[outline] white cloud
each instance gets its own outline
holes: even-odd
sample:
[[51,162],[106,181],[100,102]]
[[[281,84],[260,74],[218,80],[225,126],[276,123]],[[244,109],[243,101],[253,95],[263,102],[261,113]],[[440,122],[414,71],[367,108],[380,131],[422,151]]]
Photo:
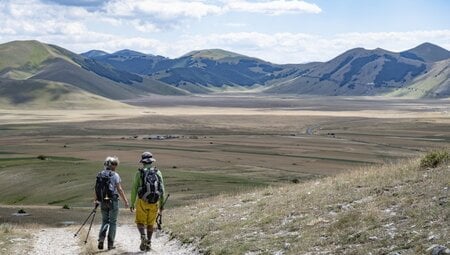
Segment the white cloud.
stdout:
[[187,18],[201,18],[208,15],[217,14],[221,13],[222,11],[221,7],[215,5],[207,4],[201,1],[190,1],[168,0],[164,1],[150,0],[142,0],[138,1],[132,0],[113,0],[105,5],[106,14],[121,17],[138,17],[143,15],[165,20],[170,20],[182,17]]
[[0,13],[2,17],[0,20],[0,27],[2,27],[2,31],[7,31],[11,34],[33,36],[57,34],[73,34],[85,32],[87,29],[81,20],[82,20],[90,15],[84,8],[74,7],[69,8],[65,7],[47,5],[37,1],[20,1],[4,1],[4,5],[0,9]]
[[[79,4],[72,0],[2,0],[0,7],[0,37],[10,35],[17,35],[22,38],[43,37],[60,34],[67,35],[99,33],[115,34],[120,38],[120,33],[124,33],[131,37],[138,36],[177,30],[181,31],[190,29],[189,19],[200,19],[207,16],[223,14],[227,12],[240,11],[255,11],[272,14],[290,11],[307,10],[310,5],[302,1],[273,1],[269,2],[227,1],[197,0],[192,1],[170,0],[163,1],[159,0],[112,0],[100,5],[100,1],[95,1],[86,0]],[[227,28],[242,29],[248,24],[237,22],[233,23],[228,22]],[[86,10],[85,6],[96,4],[98,8]]]
[[[132,1],[118,0],[110,3],[124,5],[128,12],[134,14],[129,17],[115,16],[113,11],[105,13],[106,9],[94,11],[90,11],[78,6],[54,5],[36,0],[0,0],[0,43],[16,40],[26,40],[33,39],[57,45],[78,53],[96,49],[112,52],[126,48],[152,54],[156,54],[174,58],[193,50],[212,48],[219,48],[277,63],[298,63],[316,61],[327,61],[352,48],[359,47],[373,49],[378,47],[397,52],[412,48],[423,42],[431,42],[450,50],[450,30],[415,31],[405,32],[349,33],[330,35],[295,33],[232,32],[226,33],[219,30],[211,34],[191,34],[193,29],[177,30],[170,35],[162,34],[167,26],[176,26],[178,20],[154,22],[152,18],[144,19],[139,13],[161,17],[173,15],[188,18],[196,18],[219,13],[219,6],[244,3],[254,7],[260,11],[265,10],[275,13],[274,3],[280,3],[287,10],[285,3],[292,2],[298,3],[301,1],[276,1],[256,2],[244,1],[224,2],[216,1],[215,5],[205,1],[186,2],[178,1],[171,1],[172,6],[160,0],[159,8],[145,6],[152,1]],[[228,22],[227,28],[249,29],[245,24]],[[259,2],[264,8],[256,7]]]
[[171,46],[172,54],[167,56],[173,57],[177,57],[187,52],[195,49],[220,48],[253,57],[255,57],[275,63],[302,63],[316,61],[327,61],[350,49],[357,47],[362,47],[368,49],[374,49],[379,47],[384,49],[396,52],[407,50],[425,42],[430,42],[445,48],[449,49],[450,35],[450,30],[437,30],[431,31],[392,32],[380,33],[353,33],[339,34],[332,36],[328,36],[298,33],[283,33],[269,34],[252,32],[246,33],[239,33],[211,34],[207,36],[184,36],[177,45]]
[[218,2],[216,1],[209,1],[193,0],[189,1],[173,0],[142,0],[138,1],[132,0],[113,0],[104,4],[102,12],[107,16],[118,19],[127,19],[140,20],[141,23],[152,24],[156,29],[163,30],[178,28],[181,23],[186,23],[186,20],[193,19],[200,19],[209,16],[224,14],[231,12],[240,12],[261,13],[269,15],[278,15],[286,13],[318,13],[322,11],[317,5],[295,0],[289,1],[284,0],[252,2],[239,0]]
[[146,33],[151,32],[158,32],[161,30],[155,24],[146,22],[141,20],[132,20],[128,22],[132,27],[140,32]]
[[295,0],[289,1],[284,0],[268,1],[252,2],[240,0],[234,0],[227,3],[226,8],[235,11],[261,13],[271,15],[279,15],[285,13],[320,13],[321,9],[315,4],[308,3],[303,1],[299,1]]

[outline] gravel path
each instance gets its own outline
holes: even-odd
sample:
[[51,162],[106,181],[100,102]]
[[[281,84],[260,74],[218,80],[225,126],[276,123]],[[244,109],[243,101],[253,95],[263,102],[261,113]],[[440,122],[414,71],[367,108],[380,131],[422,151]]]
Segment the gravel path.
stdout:
[[140,240],[138,231],[134,225],[124,225],[119,225],[117,230],[115,243],[116,249],[108,251],[107,249],[101,251],[96,248],[99,226],[93,226],[89,238],[88,242],[85,246],[84,242],[87,230],[83,234],[84,229],[76,238],[74,234],[78,229],[74,227],[50,228],[45,228],[40,230],[33,235],[33,244],[32,251],[28,254],[39,255],[46,255],[50,254],[55,255],[62,254],[66,255],[91,254],[119,254],[123,255],[130,254],[144,254],[179,255],[194,255],[198,254],[194,247],[183,245],[176,240],[170,240],[166,234],[154,235],[152,242],[152,250],[148,252],[141,252],[139,249]]
[[40,230],[34,234],[33,239],[33,250],[30,254],[42,255],[47,254],[53,254],[51,255],[60,254],[82,254],[82,250],[78,243],[78,239],[73,237],[73,232],[67,228],[46,228]]

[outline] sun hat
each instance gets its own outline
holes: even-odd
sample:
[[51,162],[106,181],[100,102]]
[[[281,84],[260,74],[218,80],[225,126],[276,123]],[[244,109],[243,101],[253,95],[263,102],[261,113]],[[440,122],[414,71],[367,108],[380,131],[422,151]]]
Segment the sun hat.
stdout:
[[150,164],[156,161],[153,157],[152,153],[147,151],[141,154],[141,160],[138,162],[145,164]]

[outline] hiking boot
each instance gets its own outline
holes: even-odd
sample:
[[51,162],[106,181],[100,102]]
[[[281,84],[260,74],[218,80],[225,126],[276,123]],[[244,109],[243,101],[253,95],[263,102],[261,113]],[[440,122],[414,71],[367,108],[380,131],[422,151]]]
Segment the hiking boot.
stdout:
[[102,241],[98,241],[98,248],[99,250],[103,250],[104,246],[104,242]]
[[151,240],[147,240],[145,244],[145,249],[146,251],[150,251],[151,249]]
[[111,250],[117,248],[115,247],[113,242],[108,242],[108,250]]
[[147,240],[145,236],[141,236],[141,240],[140,247],[139,247],[141,251],[145,251],[146,249]]

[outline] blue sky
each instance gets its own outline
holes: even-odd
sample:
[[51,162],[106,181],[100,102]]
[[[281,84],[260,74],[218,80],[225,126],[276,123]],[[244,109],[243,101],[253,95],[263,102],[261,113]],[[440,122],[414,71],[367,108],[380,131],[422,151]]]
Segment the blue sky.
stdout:
[[306,1],[288,0],[163,0],[4,0],[0,0],[0,43],[16,40],[38,40],[46,43],[55,44],[77,53],[81,53],[93,49],[97,49],[112,52],[123,49],[131,49],[145,53],[175,58],[193,50],[219,48],[281,64],[286,63],[302,63],[314,61],[327,61],[349,49],[362,46],[367,49],[382,48],[396,52],[412,48],[423,42],[430,42],[450,50],[450,0],[310,0]]

